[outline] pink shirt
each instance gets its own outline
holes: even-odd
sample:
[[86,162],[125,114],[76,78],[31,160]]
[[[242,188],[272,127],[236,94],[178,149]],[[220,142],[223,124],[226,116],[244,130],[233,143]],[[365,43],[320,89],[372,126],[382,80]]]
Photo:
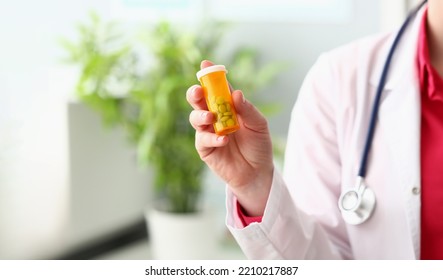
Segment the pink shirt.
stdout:
[[428,47],[427,34],[427,11],[426,9],[420,27],[417,52],[417,71],[419,76],[421,96],[421,188],[421,259],[443,259],[443,81],[439,74],[431,65]]

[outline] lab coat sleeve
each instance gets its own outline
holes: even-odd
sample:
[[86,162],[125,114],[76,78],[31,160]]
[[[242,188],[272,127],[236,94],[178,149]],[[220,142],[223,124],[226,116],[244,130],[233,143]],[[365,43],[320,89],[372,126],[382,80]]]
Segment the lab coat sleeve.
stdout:
[[327,55],[322,55],[308,73],[300,91],[298,99],[292,113],[285,156],[284,177],[275,170],[270,193],[261,223],[253,223],[243,228],[238,223],[238,217],[234,207],[235,197],[227,187],[227,223],[228,227],[247,257],[253,259],[329,259],[352,258],[350,251],[346,230],[337,205],[341,182],[341,172],[336,129],[336,113],[338,101],[338,91],[333,71]]

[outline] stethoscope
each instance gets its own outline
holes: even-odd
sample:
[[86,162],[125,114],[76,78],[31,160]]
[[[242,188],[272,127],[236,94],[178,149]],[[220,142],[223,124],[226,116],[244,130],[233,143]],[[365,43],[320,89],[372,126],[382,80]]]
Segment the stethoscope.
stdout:
[[427,1],[428,0],[424,0],[417,8],[411,12],[402,25],[397,34],[387,56],[379,82],[371,114],[367,136],[359,169],[355,187],[342,192],[338,201],[338,205],[345,222],[352,225],[358,225],[368,220],[373,214],[376,204],[376,199],[374,191],[367,187],[364,179],[366,174],[369,152],[372,144],[380,102],[383,89],[385,85],[388,72],[393,55],[402,36],[410,21]]

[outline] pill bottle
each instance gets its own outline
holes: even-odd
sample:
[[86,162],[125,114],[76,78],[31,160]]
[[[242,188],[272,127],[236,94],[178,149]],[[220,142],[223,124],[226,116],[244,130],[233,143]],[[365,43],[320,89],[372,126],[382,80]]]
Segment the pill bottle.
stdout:
[[214,130],[217,135],[225,135],[237,131],[240,127],[238,123],[237,116],[233,104],[228,82],[226,76],[227,71],[224,65],[214,65],[205,68],[197,72],[197,77],[200,82],[201,83],[208,108],[215,116],[216,120],[214,124]]

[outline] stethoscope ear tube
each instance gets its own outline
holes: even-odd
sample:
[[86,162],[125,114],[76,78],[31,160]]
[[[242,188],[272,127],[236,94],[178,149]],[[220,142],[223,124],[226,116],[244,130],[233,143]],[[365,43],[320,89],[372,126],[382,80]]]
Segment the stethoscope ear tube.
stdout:
[[369,123],[368,131],[364,147],[357,178],[357,182],[354,188],[348,189],[341,194],[338,201],[339,208],[346,223],[353,225],[358,225],[368,220],[374,211],[376,203],[375,193],[365,185],[364,179],[367,171],[368,159],[369,152],[372,144],[381,97],[386,81],[393,56],[401,38],[408,25],[411,20],[428,0],[425,0],[415,9],[409,14],[396,35],[388,54],[382,72],[377,89]]

